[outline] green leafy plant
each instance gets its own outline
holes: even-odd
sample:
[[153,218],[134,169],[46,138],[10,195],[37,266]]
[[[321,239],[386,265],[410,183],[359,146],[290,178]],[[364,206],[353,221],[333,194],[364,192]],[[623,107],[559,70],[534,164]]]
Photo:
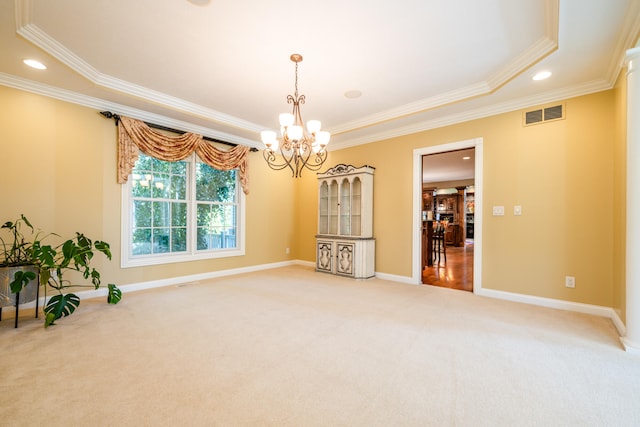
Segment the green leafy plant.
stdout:
[[25,216],[21,214],[21,217],[14,222],[10,221],[5,222],[0,228],[8,231],[11,238],[6,240],[0,234],[0,242],[2,246],[0,254],[0,267],[10,267],[32,265],[32,242],[27,240],[22,231],[22,227],[28,227],[33,235],[34,228]]
[[[111,253],[109,243],[98,240],[94,241],[78,231],[74,237],[63,241],[57,244],[43,244],[44,239],[52,239],[59,236],[53,233],[43,236],[40,230],[36,232],[34,228],[25,216],[21,215],[19,219],[14,222],[6,222],[1,228],[7,229],[12,237],[11,243],[7,243],[0,237],[2,248],[0,266],[35,266],[39,272],[40,285],[44,287],[46,303],[44,307],[45,319],[45,327],[55,324],[56,320],[72,314],[80,304],[80,298],[74,293],[64,293],[69,288],[92,286],[96,290],[101,287],[101,275],[91,264],[95,254],[101,253],[111,260]],[[12,292],[17,293],[35,278],[35,273],[27,271],[16,273],[13,280],[10,284]],[[122,298],[121,290],[115,284],[108,284],[107,303],[116,305]],[[85,280],[90,280],[92,285],[73,284],[64,277],[65,273],[72,270],[79,272]],[[22,231],[22,227],[28,227],[31,232],[31,237],[27,238]],[[57,293],[47,301],[47,289],[53,290]]]

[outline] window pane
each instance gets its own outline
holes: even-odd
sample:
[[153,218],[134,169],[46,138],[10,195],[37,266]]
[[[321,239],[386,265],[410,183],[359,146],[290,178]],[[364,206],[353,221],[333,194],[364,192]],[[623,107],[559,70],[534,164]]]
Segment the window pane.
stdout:
[[158,229],[153,229],[153,253],[164,253],[169,252],[169,241],[170,243],[169,234],[169,228],[160,228]]
[[171,170],[171,162],[164,161],[159,159],[152,158],[152,167],[154,171],[163,172],[170,172]]
[[227,228],[232,227],[230,228],[235,228],[236,224],[236,206],[234,205],[228,205],[224,207],[225,215],[224,223]]
[[209,244],[208,237],[209,235],[207,230],[202,228],[198,227],[197,232],[197,250],[205,250],[209,248]]
[[132,234],[132,251],[133,255],[142,255],[151,254],[151,230],[148,228],[134,228]]
[[187,163],[184,161],[181,161],[177,162],[172,162],[171,165],[171,170],[172,174],[179,175],[186,175],[186,169]]
[[171,203],[167,202],[153,202],[153,219],[152,221],[153,227],[168,227],[170,224],[170,207]]
[[187,223],[187,203],[171,203],[171,211],[172,209],[171,218],[171,226],[176,227],[186,227]]
[[171,252],[185,252],[187,249],[187,230],[185,226],[181,228],[172,228],[171,245]]
[[133,174],[131,180],[133,197],[151,197],[150,179],[151,175],[149,174]]
[[178,175],[171,175],[171,181],[169,195],[168,197],[175,200],[186,200],[186,196],[187,192],[186,190],[187,186],[186,174],[182,173],[184,174]]
[[153,181],[151,187],[152,197],[165,199],[170,197],[170,191],[171,175],[165,174],[156,173],[153,178]]
[[151,202],[147,201],[134,200],[133,205],[133,227],[151,227]]
[[236,196],[236,170],[226,171],[220,171],[202,163],[196,163],[196,199],[199,201],[224,202],[235,202]]

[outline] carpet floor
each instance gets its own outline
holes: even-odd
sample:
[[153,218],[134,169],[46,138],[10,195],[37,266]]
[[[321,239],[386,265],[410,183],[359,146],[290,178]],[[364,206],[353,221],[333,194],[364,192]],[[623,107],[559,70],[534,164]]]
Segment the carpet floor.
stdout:
[[612,322],[604,318],[480,297],[467,292],[395,283],[378,279],[359,281],[318,273],[307,267],[293,266],[125,294],[120,304],[110,307],[102,299],[84,300],[73,315],[44,330],[41,320],[25,314],[16,330],[11,319],[0,321],[0,425],[7,426],[573,426],[640,426],[640,357],[624,352]]

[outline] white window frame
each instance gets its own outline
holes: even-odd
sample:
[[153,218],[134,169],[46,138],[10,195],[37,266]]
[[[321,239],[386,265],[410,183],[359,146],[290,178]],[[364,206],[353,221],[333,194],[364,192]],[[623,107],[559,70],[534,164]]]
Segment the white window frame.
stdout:
[[245,204],[245,195],[241,188],[238,171],[236,175],[237,211],[236,242],[237,248],[228,248],[196,251],[196,227],[197,229],[195,190],[195,163],[198,157],[194,154],[184,160],[190,162],[187,168],[187,252],[167,253],[133,256],[131,238],[132,214],[131,209],[132,205],[131,190],[132,180],[130,175],[126,183],[121,185],[121,267],[126,268],[210,259],[240,256],[245,255],[245,229],[246,225]]

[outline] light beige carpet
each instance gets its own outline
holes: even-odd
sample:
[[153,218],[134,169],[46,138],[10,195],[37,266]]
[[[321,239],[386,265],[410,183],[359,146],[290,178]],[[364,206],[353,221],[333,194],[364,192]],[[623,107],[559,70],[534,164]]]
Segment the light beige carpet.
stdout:
[[21,318],[19,328],[14,330],[12,318],[0,321],[0,426],[513,426],[640,426],[640,357],[623,352],[613,325],[608,319],[480,297],[460,291],[395,283],[377,279],[358,281],[317,273],[306,267],[290,267],[127,294],[118,306],[109,306],[102,300],[84,300],[76,313],[44,331],[41,319]]

